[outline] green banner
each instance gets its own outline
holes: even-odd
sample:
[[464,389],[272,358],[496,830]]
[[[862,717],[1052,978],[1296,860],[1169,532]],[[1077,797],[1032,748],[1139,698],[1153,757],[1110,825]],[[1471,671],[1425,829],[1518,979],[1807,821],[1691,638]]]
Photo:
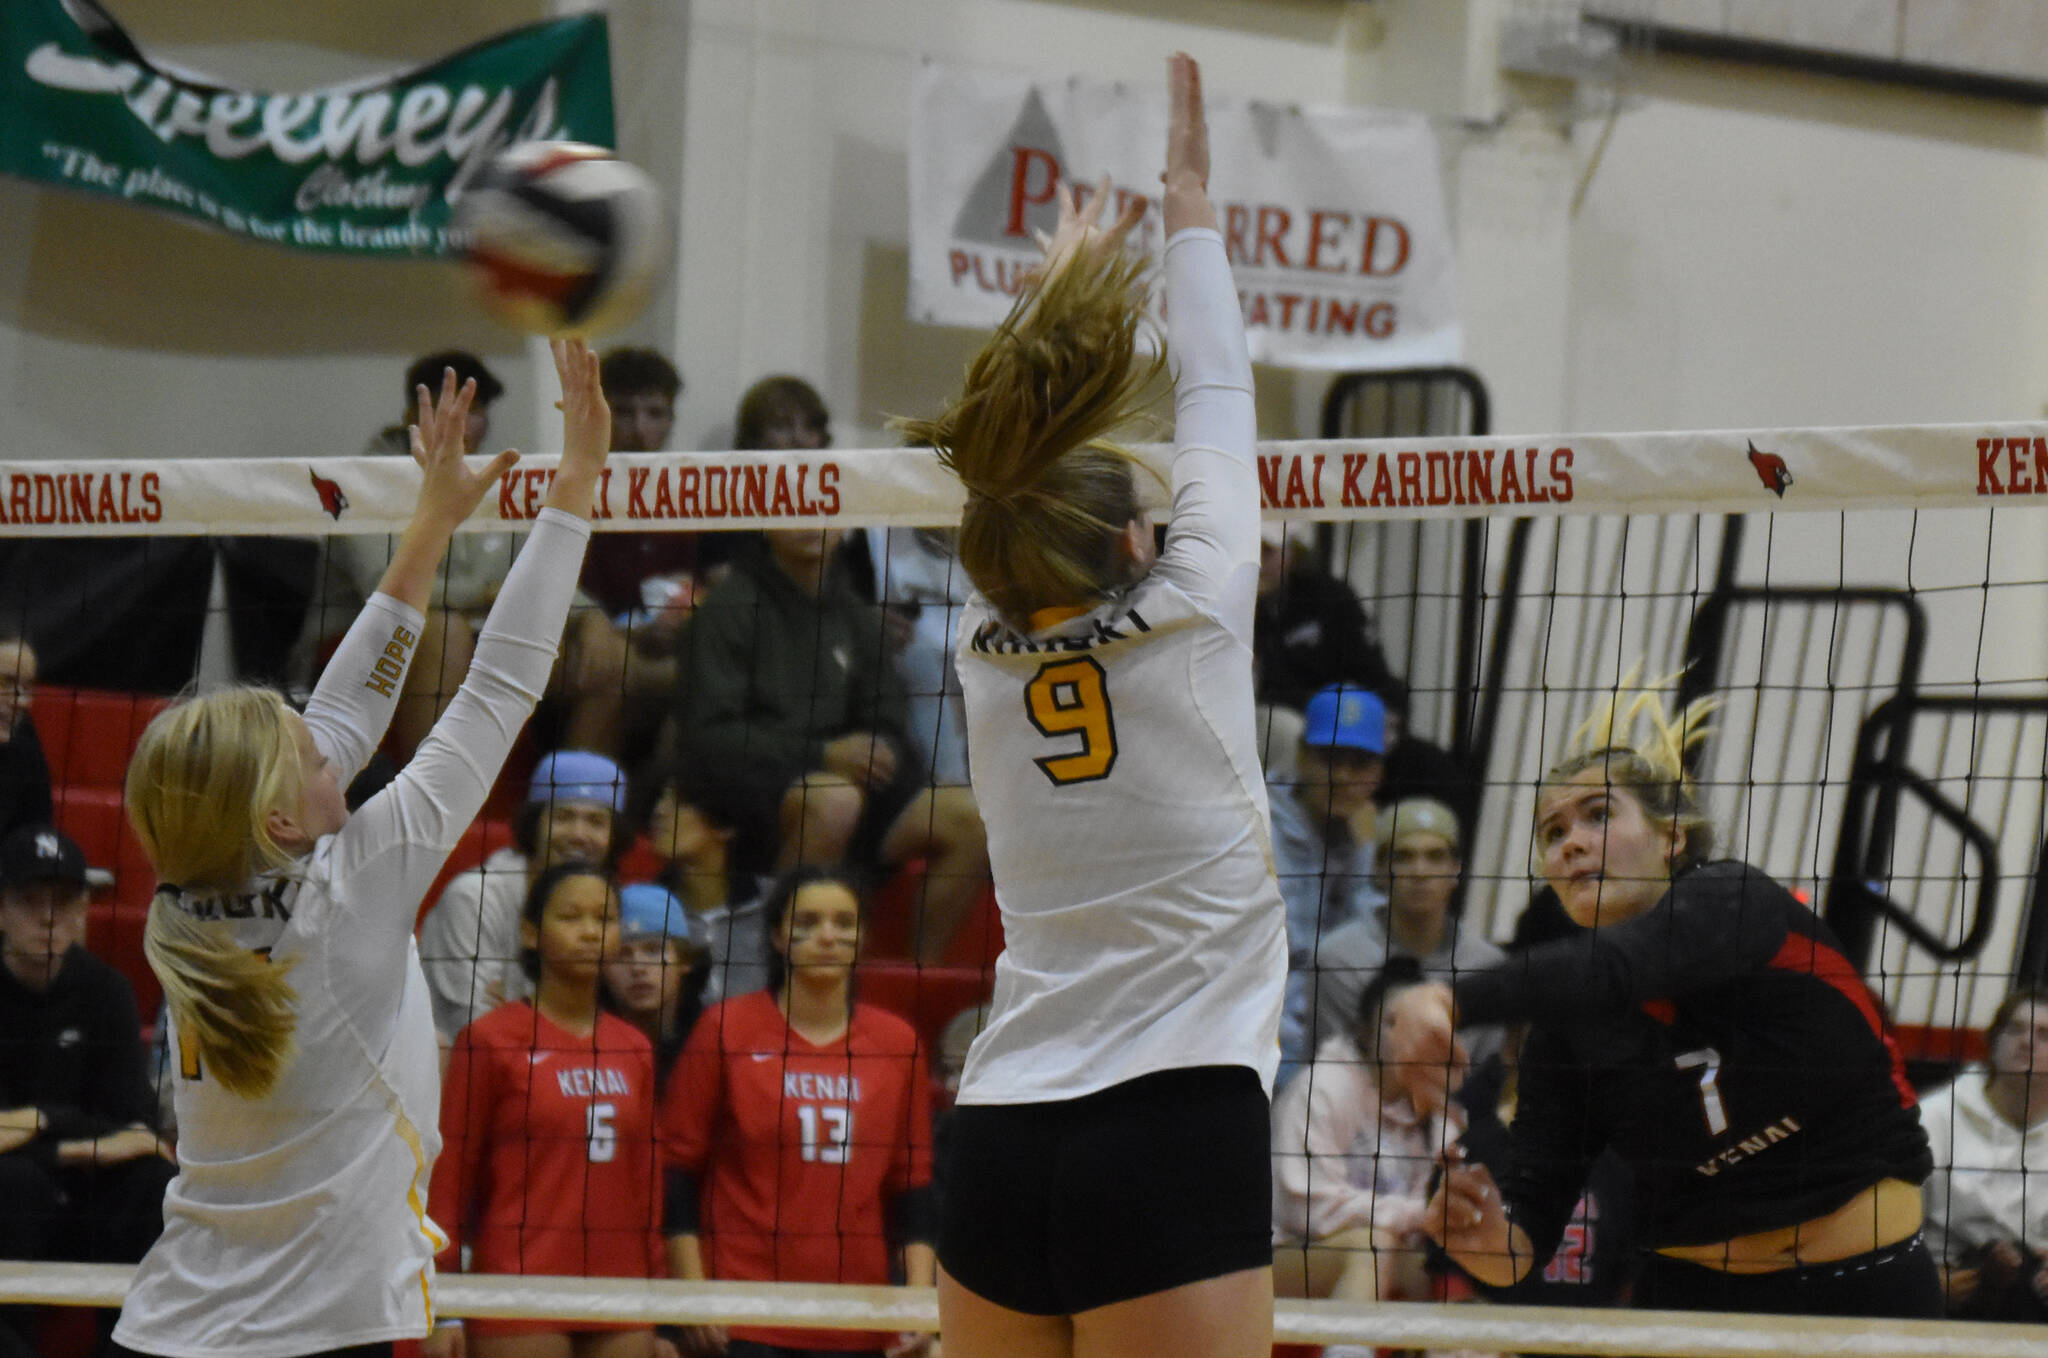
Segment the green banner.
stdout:
[[94,0],[0,0],[0,172],[164,209],[232,233],[297,248],[369,255],[439,256],[450,252],[449,219],[464,188],[499,149],[522,140],[565,139],[611,146],[614,134],[607,29],[601,14],[525,26],[409,72],[297,94],[265,94],[230,89],[151,63]]

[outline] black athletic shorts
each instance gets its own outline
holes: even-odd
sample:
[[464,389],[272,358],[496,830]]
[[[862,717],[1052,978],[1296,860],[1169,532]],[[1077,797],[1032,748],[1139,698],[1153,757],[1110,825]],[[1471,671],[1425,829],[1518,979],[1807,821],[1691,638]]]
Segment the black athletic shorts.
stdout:
[[1882,1318],[1943,1318],[1943,1293],[1937,1269],[1922,1236],[1917,1233],[1906,1240],[1848,1259],[1759,1274],[1732,1274],[1656,1253],[1649,1253],[1634,1288],[1632,1303],[1637,1308]]
[[979,1296],[1011,1310],[1038,1315],[1067,1315],[1272,1263],[1270,1112],[1257,1072],[1243,1066],[1208,1066],[1149,1074],[1076,1099],[1048,1103],[958,1106],[943,1174],[938,1257],[949,1276]]

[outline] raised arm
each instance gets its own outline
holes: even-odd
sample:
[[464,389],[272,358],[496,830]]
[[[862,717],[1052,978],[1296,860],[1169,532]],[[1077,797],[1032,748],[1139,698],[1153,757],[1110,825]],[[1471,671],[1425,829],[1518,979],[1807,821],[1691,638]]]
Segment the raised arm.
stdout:
[[337,860],[337,873],[360,873],[351,896],[385,923],[409,937],[420,898],[454,843],[478,813],[553,667],[587,540],[595,487],[609,448],[609,411],[598,383],[596,358],[581,341],[557,341],[553,350],[564,393],[565,451],[544,508],[484,624],[469,673],[443,716],[398,779],[370,802],[340,834],[347,860]]
[[464,428],[476,388],[472,380],[457,387],[453,370],[447,370],[437,399],[422,385],[415,394],[421,421],[410,429],[413,456],[422,469],[421,489],[414,511],[377,589],[329,661],[303,715],[317,748],[338,766],[345,784],[360,771],[386,730],[420,636],[434,578],[455,531],[519,455],[506,450],[473,471],[463,454]]
[[1173,504],[1168,547],[1158,566],[1193,596],[1207,601],[1249,648],[1259,555],[1259,493],[1254,457],[1256,430],[1252,375],[1237,294],[1207,191],[1209,155],[1198,67],[1183,53],[1169,59],[1171,107],[1162,210],[1166,229],[1165,280],[1168,347],[1175,380],[1175,453],[1172,475]]

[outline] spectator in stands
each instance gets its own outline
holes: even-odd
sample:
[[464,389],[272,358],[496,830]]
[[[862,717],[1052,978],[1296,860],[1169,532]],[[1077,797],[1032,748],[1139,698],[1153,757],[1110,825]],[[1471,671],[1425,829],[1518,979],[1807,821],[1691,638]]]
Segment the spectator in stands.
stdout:
[[[510,1002],[466,1026],[456,1040],[444,1083],[440,1123],[445,1145],[433,1173],[428,1202],[449,1240],[436,1265],[447,1273],[459,1270],[463,1242],[470,1245],[469,1268],[477,1273],[626,1278],[661,1277],[655,1129],[658,1105],[653,1048],[643,1032],[598,1005],[602,971],[618,940],[619,894],[606,869],[592,863],[567,863],[543,871],[522,903],[520,966],[534,985],[532,999]],[[654,1341],[651,1327],[540,1320],[472,1320],[439,1325],[424,1349],[428,1358],[447,1358],[458,1351],[452,1330],[461,1323],[471,1358],[519,1358],[544,1353],[586,1358],[648,1358]]]
[[1376,694],[1363,689],[1331,684],[1310,697],[1291,781],[1275,781],[1269,788],[1273,860],[1286,911],[1289,958],[1289,998],[1282,1024],[1282,1061],[1305,1063],[1315,1049],[1305,1030],[1312,1005],[1312,972],[1318,944],[1344,923],[1367,915],[1384,901],[1373,871],[1374,794],[1379,782],[1384,741],[1384,707]]
[[1953,1083],[1925,1099],[1920,1113],[1932,1150],[1934,1171],[1923,1187],[1926,1237],[1942,1271],[1950,1316],[2035,1323],[2048,1320],[2048,990],[2016,990],[2001,1002],[1986,1033],[1987,1063],[1966,1068]]
[[429,984],[436,1029],[446,1043],[464,1027],[499,1005],[528,996],[527,978],[519,965],[521,911],[530,889],[546,869],[573,860],[610,866],[624,850],[625,777],[616,763],[606,756],[586,751],[558,751],[542,758],[531,775],[528,799],[514,816],[512,847],[497,850],[478,867],[452,877],[420,925],[420,959]]
[[84,948],[87,910],[86,862],[80,847],[51,825],[28,824],[0,839],[0,1132],[0,1259],[136,1263],[162,1230],[162,1195],[176,1171],[153,1129],[157,1101],[147,1074],[136,1001],[128,980]]
[[1424,1268],[1428,1242],[1420,1227],[1436,1157],[1464,1131],[1464,1113],[1451,1099],[1444,1068],[1384,1064],[1381,1037],[1397,1020],[1384,1006],[1393,995],[1424,980],[1413,958],[1391,960],[1363,989],[1351,1021],[1325,1039],[1308,1070],[1277,1096],[1273,1111],[1276,1294],[1361,1300],[1424,1299],[1430,1294]]
[[926,860],[925,897],[917,944],[920,960],[937,961],[988,881],[986,834],[968,788],[926,787],[911,757],[905,693],[885,653],[880,615],[857,598],[831,562],[838,532],[809,528],[768,531],[759,549],[740,551],[726,577],[698,609],[684,638],[682,699],[675,716],[679,757],[696,767],[726,770],[735,781],[740,863],[749,869],[843,862],[898,864],[917,856]]
[[689,766],[665,766],[654,777],[654,802],[649,817],[649,841],[662,866],[656,880],[681,899],[690,916],[690,935],[704,950],[704,1005],[768,985],[768,933],[764,881],[757,875],[737,869],[732,847],[737,828],[733,794],[700,776]]
[[[477,619],[490,606],[517,550],[519,538],[509,531],[455,534],[434,584],[424,627],[385,746],[401,765],[430,730],[465,675],[474,652]],[[324,659],[324,649],[357,617],[389,562],[398,539],[378,533],[326,537],[318,587],[298,646],[297,679],[308,684]],[[477,392],[467,416],[464,449],[474,452],[488,436],[490,406],[504,393],[504,385],[474,354],[454,349],[418,358],[405,373],[403,418],[372,437],[365,451],[376,455],[411,456],[407,428],[418,420],[420,391],[439,392],[445,371],[453,369],[458,383],[474,380]]]
[[[580,611],[568,642],[557,700],[568,700],[562,739],[575,747],[621,752],[651,743],[660,728],[664,697],[676,687],[676,643],[698,595],[697,560],[702,534],[646,531],[596,534],[591,541],[581,581],[582,593],[596,608]],[[683,388],[682,376],[665,356],[650,347],[618,347],[605,352],[600,361],[603,388],[614,412],[612,452],[661,452],[673,446],[674,404]]]
[[[1497,966],[1507,955],[1476,930],[1465,926],[1452,911],[1463,869],[1460,825],[1452,810],[1441,802],[1419,797],[1400,801],[1379,811],[1375,871],[1386,894],[1384,903],[1324,934],[1307,988],[1312,993],[1310,1050],[1318,1050],[1323,1035],[1342,1031],[1356,1011],[1357,997],[1371,977],[1393,957],[1415,958],[1427,979],[1451,981],[1461,974]],[[1500,1026],[1463,1029],[1459,1035],[1476,1066],[1498,1052],[1505,1033]]]
[[[860,928],[860,899],[848,878],[826,869],[804,867],[780,879],[770,900],[775,981],[769,990],[730,998],[702,1015],[671,1080],[662,1112],[668,1177],[666,1216],[671,1274],[679,1278],[830,1283],[933,1285],[936,1266],[931,1241],[930,1085],[926,1059],[913,1029],[902,1018],[853,999],[852,982]],[[870,1355],[924,1353],[930,1336],[701,1327],[689,1336],[696,1350],[755,1355],[842,1348]]]
[[862,595],[882,607],[890,659],[907,693],[909,730],[920,769],[933,785],[966,787],[969,782],[963,696],[953,657],[959,614],[972,586],[958,562],[952,530],[871,528],[849,536],[848,545],[864,544],[866,561],[874,576],[872,590]]
[[603,996],[607,1009],[638,1028],[653,1044],[657,1095],[664,1090],[674,1062],[702,1008],[710,971],[701,941],[685,908],[669,889],[656,883],[637,883],[620,888],[619,947],[605,959]]
[[1261,701],[1302,711],[1316,691],[1340,683],[1369,689],[1391,707],[1407,686],[1393,673],[1381,647],[1374,622],[1349,584],[1328,570],[1305,527],[1272,523],[1263,525],[1260,573],[1254,624],[1255,673]]
[[31,712],[37,676],[37,656],[30,642],[21,635],[0,633],[0,836],[20,825],[46,823],[52,818],[51,774]]

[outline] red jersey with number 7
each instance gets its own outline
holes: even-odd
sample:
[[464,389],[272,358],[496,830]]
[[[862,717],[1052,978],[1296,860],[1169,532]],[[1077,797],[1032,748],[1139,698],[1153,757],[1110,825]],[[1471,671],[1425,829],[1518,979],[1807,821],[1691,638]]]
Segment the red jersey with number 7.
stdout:
[[[770,992],[760,991],[726,1000],[701,1015],[670,1079],[661,1113],[665,1159],[691,1171],[700,1183],[699,1224],[707,1273],[714,1279],[879,1284],[891,1282],[885,1210],[891,1197],[931,1181],[931,1108],[927,1060],[910,1025],[893,1013],[858,1003],[841,1040],[816,1046],[791,1028]],[[735,1337],[784,1346],[878,1348],[894,1336],[733,1328]]]
[[469,1024],[456,1038],[443,1086],[441,1121],[444,1148],[430,1180],[429,1211],[451,1240],[437,1265],[453,1271],[462,1242],[471,1244],[470,1271],[479,1273],[654,1278],[666,1273],[659,1231],[660,1182],[654,1138],[656,1103],[652,1045],[642,1032],[612,1015],[600,1015],[593,1033],[579,1036],[559,1027],[523,1000],[500,1007]]

